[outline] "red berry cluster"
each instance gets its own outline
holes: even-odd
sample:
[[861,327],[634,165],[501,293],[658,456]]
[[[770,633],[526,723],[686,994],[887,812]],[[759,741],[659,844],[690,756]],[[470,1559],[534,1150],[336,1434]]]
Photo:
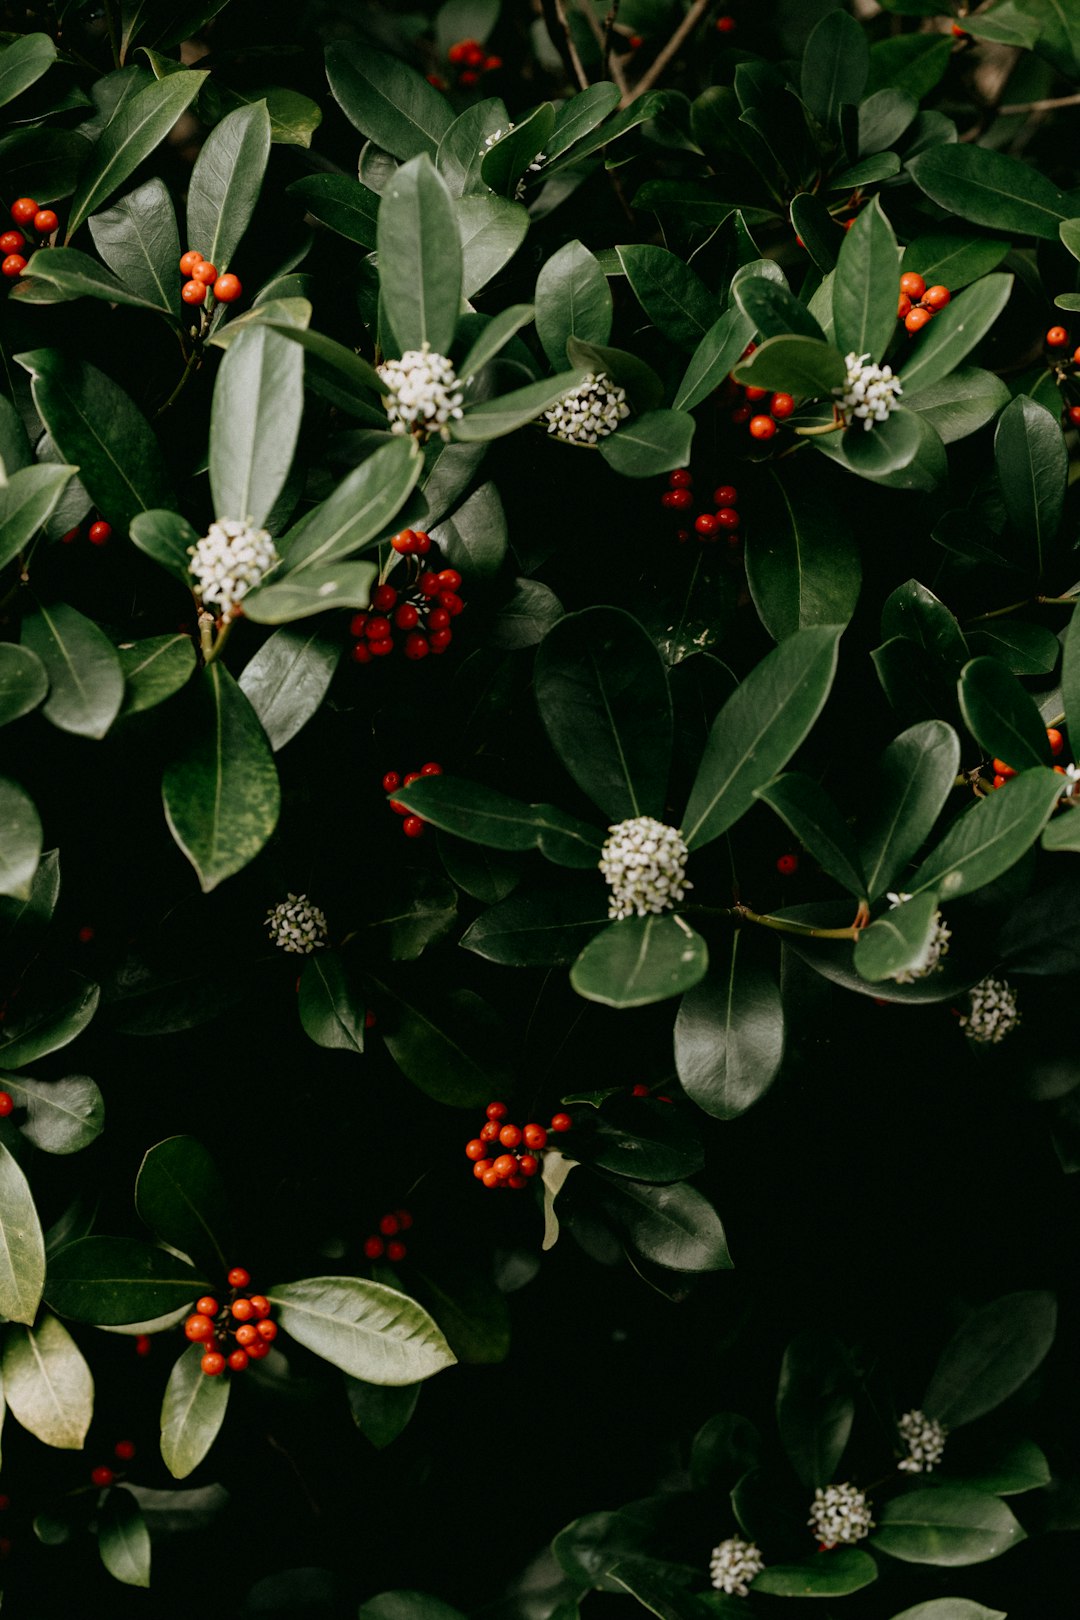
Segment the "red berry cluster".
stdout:
[[[32,229],[40,239],[38,246],[58,229],[59,220],[53,209],[41,209],[33,198],[23,197],[17,199],[10,207],[10,216],[16,226]],[[23,251],[28,244],[24,230],[12,229],[0,234],[0,273],[11,280],[19,277],[25,269],[28,261]]]
[[[277,1326],[270,1318],[271,1306],[265,1296],[240,1292],[250,1285],[250,1273],[241,1266],[229,1270],[227,1279],[231,1292],[230,1303],[221,1306],[215,1297],[205,1296],[197,1300],[195,1312],[185,1321],[185,1334],[190,1341],[205,1346],[201,1364],[203,1373],[208,1376],[220,1376],[228,1368],[234,1372],[242,1372],[252,1360],[265,1358],[278,1331]],[[236,1346],[230,1350],[228,1341],[231,1336]]]
[[[1045,336],[1045,345],[1048,352],[1048,361],[1053,367],[1059,386],[1065,385],[1066,393],[1075,395],[1075,385],[1080,379],[1080,346],[1074,350],[1070,359],[1062,353],[1069,348],[1071,340],[1066,327],[1055,325],[1048,330]],[[1080,427],[1080,404],[1066,404],[1064,408],[1064,421],[1075,427]]]
[[[90,1475],[91,1483],[100,1488],[107,1488],[115,1482],[117,1473],[112,1466],[101,1464],[92,1468]],[[131,1440],[120,1440],[113,1447],[114,1457],[121,1462],[129,1462],[135,1457],[136,1447]]]
[[[998,789],[1004,786],[1006,782],[1017,774],[1016,770],[999,758],[994,758],[992,762],[993,776],[993,788]],[[1060,729],[1047,727],[1046,734],[1052,755],[1055,759],[1063,752],[1065,741]],[[1060,774],[1065,774],[1063,767],[1055,765],[1054,769]]]
[[[693,530],[702,541],[715,542],[723,536],[732,545],[738,544],[741,517],[737,509],[738,491],[733,485],[718,486],[713,493],[714,510],[702,510],[693,519]],[[693,477],[689,469],[681,468],[671,472],[668,477],[668,489],[660,496],[660,503],[665,509],[688,514],[694,503],[692,488]],[[692,537],[688,528],[679,528],[676,536],[682,543]]]
[[503,65],[502,59],[487,52],[482,44],[474,39],[462,39],[449,47],[448,60],[452,68],[457,69],[457,86],[462,89],[473,89],[479,84],[483,75],[501,69]]
[[[638,1082],[634,1084],[630,1090],[630,1095],[635,1098],[640,1098],[651,1097],[653,1094],[651,1088],[646,1084]],[[672,1101],[672,1097],[662,1094],[657,1094],[655,1100],[661,1102],[670,1104]]]
[[915,272],[907,272],[900,277],[897,318],[903,320],[907,333],[914,335],[927,326],[935,314],[946,307],[951,300],[950,290],[943,285],[935,285],[928,288],[923,277]]
[[[420,565],[407,560],[398,587],[382,581],[372,592],[370,610],[355,614],[350,623],[350,632],[356,639],[351,653],[355,662],[368,665],[372,658],[387,656],[394,650],[396,631],[404,634],[402,649],[406,657],[414,661],[446,652],[452,640],[451,620],[462,612],[465,605],[459,593],[463,576],[455,569],[421,570]],[[407,559],[426,554],[431,548],[430,536],[420,531],[405,530],[393,537],[391,544],[395,552]]]
[[[86,535],[90,543],[99,547],[106,545],[111,538],[113,531],[111,526],[107,521],[97,520],[90,525]],[[61,538],[63,544],[72,544],[80,539],[82,532],[81,523],[65,533]]]
[[[796,408],[795,398],[787,392],[776,392],[752,385],[740,385],[730,373],[721,390],[720,404],[730,407],[730,419],[735,426],[747,425],[750,435],[761,442],[775,436],[778,423],[790,417]],[[742,358],[748,357],[757,347],[751,342],[744,351]]]
[[[496,1100],[486,1107],[486,1121],[478,1136],[466,1143],[465,1154],[473,1163],[473,1175],[488,1188],[507,1187],[519,1190],[541,1171],[541,1155],[548,1141],[548,1131],[537,1123],[528,1123],[522,1128],[508,1120],[508,1106]],[[552,1116],[550,1130],[560,1134],[571,1128],[571,1118],[563,1112]]]
[[215,266],[204,258],[200,251],[190,248],[182,256],[179,262],[180,273],[185,279],[181,289],[182,301],[191,306],[203,305],[209,292],[220,303],[232,303],[242,295],[242,286],[237,276],[230,273],[219,275]]
[[[430,761],[422,767],[420,771],[406,774],[403,780],[398,772],[391,771],[386,773],[382,779],[382,787],[387,794],[392,794],[402,787],[408,787],[414,782],[425,776],[436,776],[442,774],[442,765]],[[426,823],[418,816],[409,811],[405,805],[390,797],[389,805],[394,812],[403,817],[402,829],[406,837],[415,838],[421,837]]]
[[15,1103],[11,1094],[3,1090],[0,1090],[0,1117],[5,1117],[11,1114],[15,1107]]
[[407,1257],[407,1247],[398,1234],[410,1230],[413,1224],[413,1217],[407,1209],[400,1208],[382,1216],[378,1224],[378,1233],[372,1234],[365,1239],[363,1246],[364,1255],[371,1261],[385,1256],[390,1262],[399,1262]]

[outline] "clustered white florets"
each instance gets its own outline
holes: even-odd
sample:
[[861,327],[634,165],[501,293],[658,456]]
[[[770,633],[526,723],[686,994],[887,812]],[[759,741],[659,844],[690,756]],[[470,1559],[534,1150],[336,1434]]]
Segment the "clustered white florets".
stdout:
[[859,356],[853,352],[846,355],[847,375],[844,384],[833,389],[848,425],[857,420],[861,420],[865,431],[869,431],[875,422],[883,422],[896,407],[902,390],[900,380],[893,375],[891,367],[869,364],[869,353]]
[[[485,139],[484,148],[481,149],[481,156],[516,128],[515,122],[511,121],[505,129],[500,127]],[[529,164],[526,173],[532,173],[539,172],[546,159],[546,154],[540,151]],[[521,200],[525,193],[525,181],[523,176],[518,182],[515,192],[515,200]]]
[[1065,782],[1061,789],[1060,800],[1065,801],[1073,801],[1080,800],[1080,765],[1070,763],[1063,767]]
[[449,358],[433,352],[426,343],[421,350],[406,350],[401,358],[385,361],[376,369],[388,388],[384,401],[392,432],[403,435],[409,433],[424,437],[437,433],[444,439],[450,439],[449,423],[462,417],[463,394],[459,389],[455,370]]
[[761,1553],[756,1544],[735,1537],[724,1540],[711,1551],[710,1574],[713,1588],[726,1594],[747,1597],[749,1589],[749,1584],[765,1567]]
[[[947,954],[951,931],[944,922],[941,913],[937,910],[934,917],[934,925],[921,959],[912,967],[892,976],[893,981],[900,984],[911,984],[941,969],[941,957]],[[889,892],[890,909],[894,909],[912,899],[911,894]]]
[[192,558],[190,569],[196,582],[195,588],[204,603],[215,604],[223,618],[230,617],[236,606],[279,559],[269,531],[252,527],[249,522],[222,518],[212,523],[206,536],[187,549]]
[[630,413],[624,389],[615,385],[604,373],[595,374],[589,373],[581,384],[542,414],[548,425],[548,432],[564,442],[591,445],[595,445],[599,439],[609,436]]
[[1021,1018],[1015,993],[1005,980],[988,977],[973,987],[970,993],[970,1010],[960,1018],[960,1024],[969,1038],[980,1043],[998,1043],[1020,1024]]
[[609,836],[604,845],[599,866],[612,891],[609,903],[609,917],[613,920],[661,913],[682,900],[685,890],[694,887],[684,877],[688,848],[677,830],[651,817],[639,816],[609,827]]
[[898,1423],[899,1434],[909,1453],[897,1464],[900,1471],[911,1473],[931,1472],[941,1461],[944,1451],[947,1434],[946,1428],[936,1420],[928,1417],[920,1409],[914,1409],[902,1415]]
[[817,1489],[808,1522],[820,1545],[825,1549],[856,1542],[866,1537],[874,1526],[871,1504],[864,1493],[851,1483],[840,1483]]
[[297,895],[290,892],[286,900],[269,909],[266,916],[266,925],[273,943],[283,950],[293,954],[309,954],[326,944],[328,929],[325,914],[304,895]]

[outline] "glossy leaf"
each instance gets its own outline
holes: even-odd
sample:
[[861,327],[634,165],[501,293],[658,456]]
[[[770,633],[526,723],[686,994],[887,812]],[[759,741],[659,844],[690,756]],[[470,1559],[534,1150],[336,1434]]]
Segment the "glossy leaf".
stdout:
[[943,1484],[938,1487],[906,1493],[889,1501],[880,1511],[877,1528],[870,1539],[873,1547],[905,1562],[955,1567],[978,1563],[1000,1556],[1026,1538],[1026,1532],[1000,1498],[970,1488]]
[[617,430],[600,441],[600,454],[613,470],[625,476],[639,478],[652,477],[685,465],[690,459],[691,444],[696,425],[693,417],[686,412],[658,408],[632,417],[620,424]]
[[0,894],[23,900],[29,899],[42,848],[42,831],[40,819],[33,801],[21,786],[7,778],[0,777]]
[[762,339],[782,335],[800,335],[824,342],[824,332],[805,304],[796,299],[784,284],[763,276],[748,276],[732,285],[735,300]]
[[47,33],[33,32],[15,38],[0,54],[0,107],[12,101],[41,78],[56,59],[56,45]]
[[491,194],[459,198],[454,206],[462,249],[462,295],[471,300],[510,262],[524,240],[529,228],[529,216],[522,204]]
[[802,466],[799,478],[783,479],[771,472],[765,496],[765,520],[748,528],[745,556],[748,583],[760,618],[773,638],[780,642],[795,631],[817,625],[846,625],[857,604],[862,574],[858,549],[843,513],[828,504],[828,493],[810,467]]
[[707,972],[709,956],[705,941],[679,917],[665,914],[626,918],[611,924],[585,946],[571,969],[571,986],[586,999],[619,1008],[640,1007],[679,995],[697,985]]
[[914,393],[904,393],[906,408],[916,413],[931,425],[946,444],[968,436],[995,418],[1009,399],[1008,389],[1001,379],[991,372],[974,367],[961,367],[935,383]]
[[192,584],[190,551],[200,537],[181,514],[166,510],[149,510],[138,514],[131,523],[130,537],[141,550],[189,588]]
[[702,339],[691,358],[673,401],[674,409],[689,411],[699,404],[722,384],[735,363],[739,360],[754,332],[753,322],[736,305],[719,317]]
[[76,1075],[44,1082],[16,1075],[4,1075],[3,1087],[14,1099],[17,1107],[25,1108],[26,1116],[21,1126],[22,1134],[41,1151],[57,1154],[66,1154],[79,1151],[97,1138],[104,1128],[105,1102],[97,1085],[88,1076]]
[[50,463],[40,463],[12,472],[4,485],[0,486],[0,568],[14,559],[47,521],[58,502],[69,480],[77,469]]
[[18,1069],[69,1044],[91,1021],[98,1006],[99,986],[71,975],[58,994],[50,985],[50,993],[41,1000],[23,1004],[22,1008],[4,1021],[4,1034],[0,1042],[0,1067]]
[[955,1429],[992,1411],[1024,1384],[1042,1363],[1054,1342],[1057,1320],[1055,1295],[1041,1290],[1008,1294],[974,1309],[964,1320],[940,1356],[922,1403],[924,1411]]
[[163,702],[186,685],[195,669],[196,659],[194,646],[190,636],[182,632],[153,637],[133,644],[119,646],[118,652],[125,683],[124,698],[120,719],[144,711]]
[[29,1184],[23,1171],[7,1147],[0,1143],[0,1312],[12,1321],[32,1325],[41,1299],[45,1277],[45,1255],[43,1235]]
[[756,796],[777,813],[825,872],[860,900],[866,897],[866,886],[852,832],[829,795],[815,779],[800,772],[787,772],[754,792]]
[[573,240],[565,244],[544,263],[537,279],[535,297],[537,335],[552,366],[557,370],[567,365],[566,339],[572,336],[597,344],[606,344],[610,338],[613,305],[607,279],[594,256],[579,241]]
[[685,1181],[665,1186],[655,1186],[602,1174],[601,1200],[606,1213],[633,1247],[646,1259],[676,1271],[697,1272],[727,1269],[731,1264],[721,1220],[703,1195]]
[[[635,244],[617,248],[618,256],[633,292],[647,317],[668,340],[692,354],[713,326],[717,316],[716,300],[692,268],[667,249],[647,244]],[[606,336],[592,339],[600,344],[607,341]],[[752,277],[745,285],[756,284]]]
[[206,1456],[219,1432],[226,1413],[231,1387],[229,1375],[211,1377],[202,1373],[201,1362],[204,1351],[202,1345],[190,1344],[174,1363],[165,1391],[160,1418],[160,1445],[162,1458],[171,1475],[177,1479],[187,1478]]
[[976,347],[991,329],[1008,303],[1013,287],[1013,277],[1001,271],[986,276],[954,297],[944,310],[938,312],[912,345],[909,355],[898,368],[906,405],[908,393],[916,394],[939,382],[958,366]]
[[49,692],[41,710],[45,716],[58,729],[85,737],[102,738],[121,709],[125,683],[117,653],[97,625],[65,603],[42,604],[23,620],[23,645],[40,660],[49,682]]
[[138,1503],[129,1489],[119,1486],[111,1489],[98,1512],[97,1529],[99,1554],[105,1567],[114,1578],[126,1585],[145,1588],[150,1586],[151,1548],[149,1531]]
[[935,145],[908,162],[907,169],[917,186],[939,205],[963,219],[1002,232],[1012,232],[1057,242],[1060,222],[1074,212],[1067,197],[1030,165],[1006,154],[973,143]]
[[1058,422],[1043,406],[1021,394],[1001,414],[994,439],[995,460],[1000,487],[1010,522],[1022,541],[1036,573],[1040,577],[1062,520],[1067,482],[1068,454]]
[[[210,425],[210,481],[215,514],[262,526],[280,494],[291,465],[303,407],[303,353],[299,345],[267,327],[254,326],[245,330],[228,348],[216,379]],[[154,500],[147,505],[168,504]]]
[[242,671],[238,684],[258,718],[274,753],[285,746],[317,712],[328,690],[341,656],[341,644],[327,635],[325,625],[316,625],[300,630],[283,628],[271,635]]
[[44,664],[30,648],[19,644],[3,643],[0,647],[0,725],[5,725],[31,712],[40,705],[47,693],[49,683]]
[[301,975],[298,994],[298,1012],[305,1032],[319,1047],[362,1054],[364,1049],[365,1005],[338,952],[324,949],[311,953]]
[[878,1569],[873,1558],[861,1548],[840,1546],[814,1555],[798,1563],[771,1563],[753,1582],[753,1592],[784,1597],[840,1597],[866,1587],[877,1579]]
[[995,657],[979,657],[967,664],[962,673],[959,688],[961,710],[969,730],[990,758],[999,757],[1018,771],[1030,766],[1052,765],[1052,756],[1044,725],[1035,703],[1019,682]]
[[452,437],[459,442],[471,442],[497,438],[538,419],[543,412],[581,384],[586,374],[584,370],[561,373],[466,409],[462,420],[452,423]]
[[872,983],[893,980],[926,966],[938,914],[937,893],[931,889],[890,908],[860,932],[855,947],[854,962],[858,975]]
[[367,249],[374,249],[376,242],[376,222],[380,198],[365,185],[347,175],[329,174],[312,174],[293,181],[286,189],[317,221]]
[[777,1423],[786,1454],[804,1486],[810,1491],[826,1485],[834,1478],[849,1438],[854,1417],[853,1374],[846,1349],[836,1337],[807,1329],[793,1340],[784,1353],[777,1396]]
[[864,30],[845,12],[829,12],[824,15],[811,32],[804,49],[801,68],[801,98],[816,119],[829,134],[839,134],[841,121],[841,109],[845,104],[857,106],[862,98],[869,70],[869,48]]
[[302,569],[333,565],[352,554],[386,529],[417,483],[422,467],[422,458],[412,438],[389,439],[342,480],[331,496],[303,518],[280,543],[291,582]]
[[898,272],[899,253],[894,233],[878,199],[861,210],[852,229],[848,232],[839,253],[833,290],[833,308],[836,343],[842,353],[869,354],[872,362],[879,362],[896,330],[896,305],[894,295]]
[[402,161],[426,152],[433,160],[440,141],[455,117],[448,101],[419,74],[392,55],[374,49],[366,42],[362,45],[337,40],[326,49],[326,69],[331,91],[349,120],[361,133]]
[[198,93],[208,76],[203,71],[184,71],[152,83],[122,103],[103,131],[94,148],[91,160],[81,174],[71,202],[65,241],[69,241],[81,224],[101,207],[167,135]]
[[188,181],[186,222],[188,247],[193,246],[222,273],[226,272],[249,223],[258,200],[270,152],[271,138],[270,117],[264,100],[233,110],[213,127],[201,148]]
[[440,548],[448,563],[473,580],[493,576],[500,571],[508,550],[508,535],[506,518],[497,486],[491,481],[480,486],[450,517],[431,531],[432,539]]
[[9,1409],[21,1426],[45,1444],[59,1449],[80,1450],[83,1446],[93,1413],[94,1387],[90,1369],[70,1334],[54,1316],[45,1313],[36,1327],[13,1325],[5,1339],[2,1362],[4,1395]]
[[106,210],[92,215],[88,223],[94,245],[104,262],[125,287],[154,307],[178,319],[182,308],[178,294],[177,266],[181,250],[175,212],[168,190],[160,178],[155,177],[136,187]]
[[749,358],[734,365],[734,376],[743,384],[785,391],[797,396],[830,398],[834,388],[844,384],[846,369],[842,355],[829,344],[802,335],[782,335],[769,338],[757,348]]
[[28,303],[50,303],[87,297],[98,298],[110,303],[142,307],[156,308],[158,304],[149,302],[139,294],[128,290],[119,279],[90,256],[72,248],[51,248],[33,253],[25,273],[26,279],[19,287],[19,300]]
[[219,1235],[227,1223],[228,1197],[223,1179],[209,1151],[192,1136],[176,1135],[159,1143],[146,1152],[136,1178],[135,1202],[138,1215],[160,1241],[210,1269],[228,1270],[228,1258]]
[[381,1032],[389,1054],[408,1079],[424,1093],[449,1106],[462,1108],[478,1106],[508,1083],[510,1070],[507,1032],[501,1020],[473,990],[462,990],[448,994],[416,993],[402,985],[389,986],[374,980],[380,998],[392,1009],[392,1019],[385,1020]]
[[742,929],[733,929],[726,949],[713,948],[709,975],[682,999],[674,1026],[674,1054],[679,1080],[690,1099],[714,1118],[735,1119],[761,1098],[777,1076],[783,1056],[785,1033],[783,1008],[776,984],[753,958]]
[[482,184],[498,195],[514,199],[521,185],[528,183],[530,165],[541,153],[555,125],[555,107],[549,102],[542,102],[525,117],[503,129],[484,152],[479,166]]
[[1056,637],[1046,627],[1007,620],[995,620],[983,623],[978,629],[969,631],[966,636],[972,655],[993,656],[1015,675],[1049,675],[1057,665],[1061,647]]
[[336,608],[366,608],[378,573],[377,564],[366,562],[340,562],[323,566],[304,567],[287,575],[277,582],[256,587],[244,600],[244,613],[253,623],[277,625],[312,617]]
[[1041,833],[1060,795],[1061,779],[1048,769],[1033,767],[974,805],[955,821],[938,846],[929,854],[906,885],[912,894],[935,888],[943,902],[977,890],[1010,869]]
[[377,244],[380,264],[382,305],[401,350],[416,350],[428,345],[436,354],[447,355],[452,344],[462,298],[462,261],[458,251],[453,200],[429,158],[422,154],[398,168],[382,196],[377,225]]
[[1005,1611],[991,1610],[976,1602],[963,1598],[940,1598],[918,1604],[893,1617],[893,1620],[1008,1620]]
[[392,1443],[406,1428],[415,1411],[420,1393],[420,1385],[392,1386],[379,1386],[346,1376],[346,1393],[354,1422],[372,1445],[381,1450]]
[[152,1244],[132,1239],[90,1236],[77,1239],[50,1257],[45,1289],[46,1302],[61,1315],[72,1319],[104,1325],[144,1322],[187,1305],[212,1285],[184,1260]]
[[266,1295],[277,1308],[281,1330],[310,1350],[352,1376],[373,1384],[397,1386],[417,1383],[453,1364],[456,1358],[430,1315],[412,1299],[382,1284],[354,1277],[321,1277],[273,1287]]
[[461,937],[460,946],[486,959],[509,966],[568,965],[575,960],[589,940],[609,923],[606,890],[596,881],[579,886],[555,888],[548,884],[541,888],[518,890],[482,914]]

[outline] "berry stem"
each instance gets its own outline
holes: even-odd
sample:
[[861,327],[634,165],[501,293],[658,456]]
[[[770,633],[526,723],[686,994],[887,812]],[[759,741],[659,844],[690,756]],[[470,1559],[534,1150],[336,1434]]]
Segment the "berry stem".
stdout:
[[767,914],[758,914],[743,904],[738,903],[729,908],[700,905],[690,905],[682,908],[684,913],[700,916],[710,916],[723,917],[741,922],[748,921],[777,931],[805,937],[842,940],[856,940],[859,932],[859,918],[851,925],[839,928],[822,928]]
[[204,662],[207,666],[220,657],[226,645],[231,632],[234,620],[230,618],[225,621],[213,640],[212,644],[207,648],[204,641]]
[[155,421],[163,415],[177,400],[195,371],[201,363],[201,352],[196,348],[188,356],[182,373],[172,392],[155,413],[154,417]]

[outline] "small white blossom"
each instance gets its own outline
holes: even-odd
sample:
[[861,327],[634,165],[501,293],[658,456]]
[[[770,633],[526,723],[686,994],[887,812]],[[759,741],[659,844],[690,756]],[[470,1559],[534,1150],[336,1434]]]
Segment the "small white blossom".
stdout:
[[960,1024],[969,1038],[980,1043],[997,1044],[1022,1022],[1015,993],[1005,980],[989,977],[974,986],[970,993],[970,1010],[960,1018]]
[[278,555],[268,531],[251,527],[250,522],[220,518],[211,525],[207,535],[187,550],[192,558],[190,569],[195,581],[195,588],[204,603],[216,604],[222,617],[229,618],[236,606],[278,560]]
[[434,352],[425,344],[421,350],[407,350],[400,358],[386,361],[376,369],[388,388],[384,401],[393,433],[402,434],[412,433],[424,438],[437,432],[446,441],[450,437],[449,422],[462,417],[463,396],[452,364],[448,358]]
[[840,1483],[817,1489],[808,1522],[822,1548],[830,1549],[842,1544],[852,1544],[866,1537],[874,1526],[872,1516],[872,1505],[861,1490],[851,1483]]
[[589,373],[581,384],[542,414],[548,425],[548,432],[564,442],[591,445],[614,432],[618,426],[630,413],[624,389],[615,385],[604,373],[595,374]]
[[833,389],[838,398],[847,425],[861,419],[865,431],[869,431],[875,422],[883,422],[896,407],[902,390],[900,380],[893,375],[891,367],[869,364],[869,353],[859,356],[853,352],[846,355],[847,375],[844,384]]
[[[488,136],[481,151],[481,156],[516,128],[515,122],[511,121],[505,129],[501,127]],[[546,159],[546,154],[540,151],[529,164],[526,173],[532,173],[539,172]],[[518,182],[515,192],[515,200],[521,200],[525,194],[525,181],[523,176]]]
[[929,1418],[920,1410],[914,1409],[902,1415],[897,1425],[900,1437],[908,1449],[908,1454],[898,1464],[898,1470],[909,1473],[930,1472],[941,1462],[948,1430],[935,1419]]
[[290,892],[286,900],[269,909],[266,916],[266,925],[273,943],[288,953],[306,955],[325,945],[328,935],[326,915],[304,895],[297,895]]
[[712,1550],[710,1565],[711,1584],[714,1588],[727,1594],[747,1597],[749,1589],[749,1584],[765,1567],[759,1548],[753,1543],[734,1537],[723,1541]]
[[[941,957],[947,954],[951,931],[944,922],[941,913],[937,910],[934,917],[934,925],[921,958],[913,967],[891,976],[894,982],[901,984],[911,984],[941,969]],[[889,892],[890,909],[895,909],[913,898],[910,894]]]
[[613,892],[609,901],[609,917],[614,920],[663,912],[682,900],[684,891],[693,887],[684,877],[688,848],[677,830],[651,817],[639,816],[609,827],[599,866]]
[[1080,765],[1070,763],[1063,767],[1065,781],[1060,794],[1060,800],[1066,802],[1080,800]]

